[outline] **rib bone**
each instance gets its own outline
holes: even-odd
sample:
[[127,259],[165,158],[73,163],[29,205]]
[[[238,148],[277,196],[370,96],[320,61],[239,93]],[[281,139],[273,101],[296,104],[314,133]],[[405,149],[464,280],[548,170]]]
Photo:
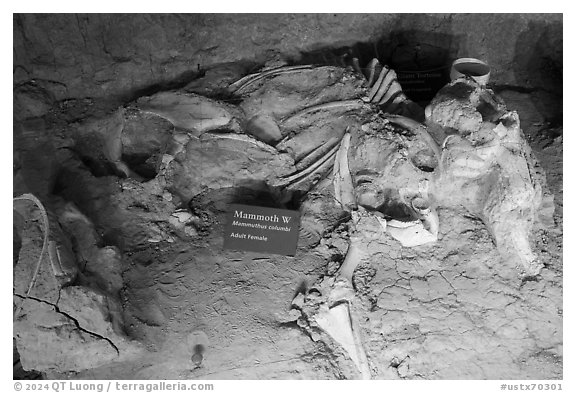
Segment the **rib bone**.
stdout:
[[225,139],[238,140],[238,141],[250,143],[260,148],[265,151],[272,153],[278,153],[273,147],[262,142],[248,135],[232,133],[214,133],[208,132],[200,135],[200,140],[207,139]]
[[394,80],[396,80],[396,74],[394,70],[389,70],[386,75],[381,84],[377,93],[373,99],[372,102],[378,103],[389,89]]
[[290,115],[281,120],[282,124],[284,124],[298,117],[303,116],[316,111],[323,110],[327,110],[331,109],[344,107],[355,108],[361,108],[364,104],[363,100],[358,100],[335,101],[321,104],[309,107],[305,109]]
[[307,168],[303,170],[281,180],[280,185],[285,185],[290,184],[307,176],[311,174],[323,164],[333,157],[339,147],[337,144],[332,149],[316,162]]
[[230,88],[233,92],[238,93],[243,89],[259,80],[269,76],[297,72],[301,70],[313,68],[315,66],[309,65],[301,65],[299,66],[294,66],[284,67],[274,69],[251,75],[247,76],[234,83],[230,85]]
[[296,165],[296,170],[299,171],[304,169],[323,157],[326,153],[330,151],[335,145],[339,143],[340,139],[337,137],[332,137],[326,142],[309,153],[299,161]]
[[379,105],[383,105],[392,99],[392,103],[397,102],[395,103],[399,103],[402,101],[406,100],[406,96],[404,94],[400,85],[396,79],[394,79],[386,92],[382,98],[378,103]]
[[338,201],[345,210],[349,211],[356,208],[353,184],[348,165],[348,152],[350,145],[350,133],[346,133],[343,138],[336,156],[333,172],[333,180],[335,196]]
[[371,60],[371,61],[368,65],[367,87],[372,87],[377,77],[382,70],[382,68],[378,60],[378,59],[375,58]]
[[[298,188],[301,183],[306,181],[309,179],[313,179],[315,175],[327,172],[328,170],[333,164],[332,160],[333,160],[335,156],[335,152],[327,155],[319,165],[315,169],[308,173],[303,177],[297,180],[290,185],[293,187]],[[320,178],[317,178],[312,181],[320,180]]]
[[378,90],[381,85],[384,78],[390,70],[390,69],[385,66],[384,66],[376,82],[373,86],[368,97],[368,101],[373,102],[374,97],[378,91]]

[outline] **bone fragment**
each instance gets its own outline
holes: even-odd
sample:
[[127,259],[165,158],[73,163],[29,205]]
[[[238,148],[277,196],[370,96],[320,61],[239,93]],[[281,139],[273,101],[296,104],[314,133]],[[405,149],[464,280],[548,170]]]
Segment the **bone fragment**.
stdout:
[[427,198],[418,197],[413,199],[411,204],[413,209],[418,215],[420,219],[424,224],[425,229],[432,234],[437,237],[439,228],[439,221],[438,216],[436,210],[430,207]]
[[263,113],[261,113],[256,115],[249,119],[246,126],[246,131],[260,140],[272,145],[276,143],[282,139],[282,135],[277,123],[273,116]]
[[348,303],[341,303],[328,309],[324,309],[315,318],[316,323],[328,334],[345,349],[360,372],[363,379],[370,379],[371,376],[365,352],[361,344],[361,339],[353,325],[355,325],[351,317]]
[[387,222],[387,231],[393,238],[397,240],[405,247],[413,247],[433,242],[437,240],[437,236],[426,230],[423,223],[419,220],[407,222],[404,222],[396,220],[391,220]]
[[358,58],[354,57],[352,60],[352,66],[355,71],[361,75],[363,75]]

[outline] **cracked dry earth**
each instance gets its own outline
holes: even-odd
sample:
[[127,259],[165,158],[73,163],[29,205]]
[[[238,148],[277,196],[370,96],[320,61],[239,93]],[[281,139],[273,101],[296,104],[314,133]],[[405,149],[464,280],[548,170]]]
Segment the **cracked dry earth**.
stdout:
[[[15,324],[17,346],[25,370],[41,370],[41,377],[71,379],[359,379],[359,373],[347,354],[328,335],[314,341],[298,324],[290,303],[298,293],[305,292],[323,277],[334,275],[344,257],[348,243],[347,224],[343,223],[313,246],[303,237],[295,257],[222,250],[222,232],[227,199],[218,194],[207,195],[192,214],[200,224],[183,232],[174,229],[174,215],[180,208],[154,180],[142,182],[99,172],[70,152],[71,141],[66,136],[67,121],[56,114],[41,121],[23,122],[18,137],[22,164],[19,175],[39,184],[51,173],[56,187],[43,199],[67,233],[81,267],[76,285],[60,288],[47,263],[42,265],[37,284]],[[501,94],[521,116],[523,129],[547,176],[548,186],[555,196],[554,224],[536,229],[536,251],[545,266],[537,277],[523,279],[514,264],[500,257],[482,221],[450,210],[440,210],[439,242],[407,249],[389,236],[372,246],[372,257],[357,268],[353,278],[356,294],[351,313],[358,322],[373,379],[562,379],[562,128],[545,122],[530,111],[528,95],[505,91]],[[15,257],[15,305],[21,301],[42,245],[41,219],[34,207],[18,205],[15,221],[24,229],[15,238],[19,252]],[[26,141],[30,134],[43,135],[43,149]],[[202,348],[201,364],[192,360],[198,348]]]

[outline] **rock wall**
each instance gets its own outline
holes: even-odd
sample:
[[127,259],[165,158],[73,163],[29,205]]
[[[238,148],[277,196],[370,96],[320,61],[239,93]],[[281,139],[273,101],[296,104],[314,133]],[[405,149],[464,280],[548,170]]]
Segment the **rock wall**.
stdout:
[[550,88],[550,82],[562,77],[562,14],[15,14],[13,18],[14,42],[14,86],[35,84],[35,96],[47,96],[57,101],[70,98],[107,97],[127,101],[151,89],[187,83],[197,75],[198,69],[206,69],[216,64],[243,61],[261,63],[279,56],[290,61],[297,61],[308,53],[362,45],[364,57],[390,55],[407,56],[416,60],[437,50],[444,54],[446,65],[454,57],[480,57],[493,67],[492,80],[500,84]]

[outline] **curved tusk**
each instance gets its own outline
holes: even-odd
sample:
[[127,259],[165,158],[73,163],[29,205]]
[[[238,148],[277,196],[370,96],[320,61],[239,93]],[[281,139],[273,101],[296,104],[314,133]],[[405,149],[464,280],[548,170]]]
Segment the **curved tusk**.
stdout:
[[411,131],[415,134],[422,136],[425,140],[429,146],[434,152],[439,163],[441,159],[441,150],[439,146],[436,142],[428,132],[425,126],[421,124],[414,120],[404,116],[398,115],[386,115],[386,118],[392,123],[398,125],[407,129]]

